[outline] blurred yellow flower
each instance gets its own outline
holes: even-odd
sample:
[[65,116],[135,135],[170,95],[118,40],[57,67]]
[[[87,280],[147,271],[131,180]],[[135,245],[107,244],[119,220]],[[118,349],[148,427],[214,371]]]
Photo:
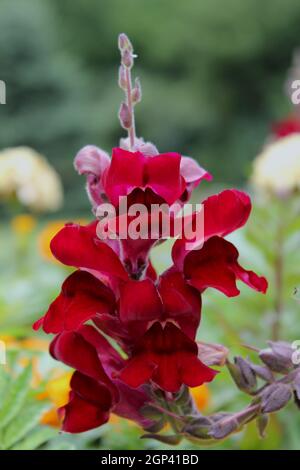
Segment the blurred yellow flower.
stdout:
[[208,405],[210,400],[210,392],[207,386],[205,384],[198,387],[190,388],[190,391],[193,399],[196,406],[199,411],[203,411]]
[[62,205],[63,193],[61,182],[59,177],[55,170],[52,168],[44,157],[34,150],[28,147],[16,147],[14,148],[7,148],[0,152],[0,197],[8,198],[15,195],[21,204],[37,212],[44,211],[55,211]]
[[253,184],[258,188],[277,195],[287,195],[300,188],[300,133],[296,133],[280,139],[267,145],[254,161],[253,166],[253,173],[251,179]]
[[26,235],[32,232],[36,225],[36,218],[29,214],[21,214],[12,218],[11,223],[12,230],[18,235]]

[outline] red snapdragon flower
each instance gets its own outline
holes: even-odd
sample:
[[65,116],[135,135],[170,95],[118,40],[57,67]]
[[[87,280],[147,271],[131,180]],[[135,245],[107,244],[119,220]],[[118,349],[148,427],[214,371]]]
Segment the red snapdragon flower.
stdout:
[[[251,210],[251,201],[246,193],[233,189],[208,197],[203,203],[204,225],[200,231],[192,230],[193,238],[188,238],[185,231],[175,225],[176,214],[189,199],[193,191],[202,180],[211,180],[211,175],[190,158],[174,152],[160,154],[154,145],[135,138],[131,109],[128,103],[121,106],[120,117],[123,127],[129,130],[129,139],[121,140],[121,147],[113,149],[111,159],[105,151],[93,146],[84,147],[75,157],[75,169],[86,176],[88,193],[95,214],[99,216],[99,208],[103,202],[111,204],[114,210],[113,222],[117,222],[112,236],[101,240],[98,235],[99,221],[95,220],[87,226],[68,224],[57,233],[51,242],[52,253],[62,264],[76,268],[63,284],[60,294],[51,304],[45,315],[34,324],[35,329],[40,328],[55,335],[50,348],[51,356],[76,370],[72,376],[69,402],[59,410],[63,420],[62,429],[68,432],[82,432],[106,423],[111,412],[135,421],[147,429],[153,422],[143,416],[143,409],[158,391],[167,398],[186,386],[195,387],[212,380],[217,372],[201,361],[201,347],[195,341],[201,317],[202,296],[207,288],[215,288],[229,296],[238,295],[237,281],[241,281],[257,291],[266,292],[267,281],[241,266],[238,261],[238,250],[223,237],[245,225]],[[178,237],[172,248],[172,266],[163,273],[157,274],[149,259],[150,249],[165,238],[162,224],[170,221],[171,236]],[[122,223],[137,222],[138,217],[129,211],[138,203],[149,209],[154,204],[164,204],[164,212],[145,213],[143,220],[155,224],[154,234],[148,230],[145,237],[121,236]],[[184,222],[194,228],[200,214],[196,212],[184,218]],[[123,55],[124,47],[128,47],[127,54],[133,54],[127,38],[123,36],[119,46]],[[126,198],[126,211],[122,209],[120,198]],[[134,88],[134,96],[139,96],[139,88]],[[128,56],[121,67],[128,67]],[[120,75],[121,86],[126,78]],[[110,343],[103,335],[112,339]]]
[[[216,288],[228,296],[239,295],[235,281],[240,280],[259,291],[266,292],[267,280],[241,267],[238,261],[238,250],[223,237],[246,224],[252,205],[248,195],[238,190],[226,190],[217,195],[211,196],[204,201],[204,232],[195,234],[194,240],[186,240],[183,233],[175,242],[172,250],[173,266],[158,277],[148,259],[144,259],[145,266],[138,276],[129,269],[122,255],[122,246],[119,240],[100,240],[97,236],[97,220],[86,226],[67,224],[52,240],[51,249],[55,257],[64,264],[78,269],[66,279],[59,295],[50,306],[45,315],[35,323],[34,328],[42,327],[46,333],[57,334],[51,346],[51,355],[77,370],[72,377],[70,400],[61,411],[64,417],[63,430],[70,432],[78,432],[98,426],[106,422],[111,411],[123,410],[122,414],[145,424],[139,410],[148,400],[146,390],[139,390],[143,384],[152,383],[169,393],[177,392],[182,385],[195,386],[212,380],[217,373],[198,360],[198,348],[195,339],[201,316],[201,296],[208,287]],[[200,181],[205,172],[187,160],[189,168],[195,168],[195,180],[183,164],[185,178],[180,174],[181,158],[177,153],[144,157],[139,152],[131,153],[115,149],[112,164],[107,165],[100,184],[105,192],[101,196],[116,202],[119,195],[127,195],[132,202],[137,194],[145,194],[147,198],[158,196],[171,205]],[[101,330],[118,342],[129,358],[125,361],[92,326],[84,326],[90,319]],[[163,186],[162,174],[167,174],[166,183],[167,191]],[[139,240],[125,240],[134,246]],[[195,214],[188,218],[193,225]],[[134,172],[128,170],[137,163]],[[83,155],[90,159],[89,153],[85,151]],[[125,404],[130,396],[130,406]],[[103,158],[98,151],[97,158]]]

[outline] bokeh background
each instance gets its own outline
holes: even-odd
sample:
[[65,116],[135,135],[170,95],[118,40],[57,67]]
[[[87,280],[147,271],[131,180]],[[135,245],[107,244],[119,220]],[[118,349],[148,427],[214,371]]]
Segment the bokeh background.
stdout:
[[[294,51],[299,47],[300,4],[298,0],[227,0],[226,4],[219,0],[0,0],[0,79],[6,82],[7,103],[0,106],[0,150],[10,147],[29,146],[45,156],[62,180],[65,200],[55,213],[27,209],[15,198],[0,200],[0,337],[9,347],[9,361],[2,380],[7,397],[16,376],[21,376],[19,388],[28,390],[19,403],[30,403],[26,429],[20,432],[20,423],[6,417],[1,426],[8,430],[2,447],[13,448],[145,448],[159,445],[140,440],[140,431],[129,423],[115,419],[100,430],[80,436],[57,436],[58,431],[54,408],[64,403],[69,375],[47,357],[47,339],[33,333],[29,325],[46,310],[49,302],[57,293],[67,271],[52,260],[48,247],[51,237],[66,220],[90,220],[91,212],[83,181],[73,170],[73,159],[77,151],[86,144],[95,144],[109,151],[124,134],[117,117],[122,94],[117,85],[119,58],[116,39],[120,32],[128,33],[138,55],[134,72],[142,81],[143,99],[136,109],[137,134],[155,143],[161,152],[176,151],[192,156],[214,175],[214,185],[205,185],[198,197],[221,187],[247,187],[254,157],[258,154],[269,135],[272,123],[287,116],[292,110],[292,105],[283,88]],[[267,207],[259,207],[252,217],[252,229],[235,237],[246,262],[270,278],[270,291],[266,298],[243,290],[240,298],[231,301],[213,293],[208,295],[200,338],[222,343],[237,352],[242,342],[253,342],[261,348],[269,335],[276,287],[272,284],[275,251],[273,241],[283,204],[275,200]],[[300,420],[292,408],[271,422],[268,439],[260,441],[253,426],[218,448],[300,448]],[[283,322],[284,340],[300,339],[299,304],[292,291],[300,283],[295,254],[300,246],[293,226],[293,238],[287,258],[288,274],[284,288],[287,313]],[[201,409],[237,409],[244,401],[231,386],[225,372],[224,378],[210,388],[202,388],[196,396]],[[160,269],[168,263],[168,251],[165,244],[157,254],[157,265]],[[21,405],[9,416],[17,416],[21,409]],[[9,404],[2,400],[2,409],[9,409]]]

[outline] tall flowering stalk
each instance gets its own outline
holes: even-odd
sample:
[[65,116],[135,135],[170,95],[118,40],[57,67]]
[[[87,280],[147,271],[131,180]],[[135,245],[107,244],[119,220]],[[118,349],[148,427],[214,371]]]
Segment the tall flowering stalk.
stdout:
[[[264,372],[238,358],[232,365],[228,360],[226,347],[197,342],[196,338],[201,316],[202,297],[208,287],[217,289],[229,298],[240,294],[236,281],[241,281],[256,291],[266,293],[267,280],[239,265],[237,248],[225,239],[227,235],[245,225],[251,210],[251,201],[246,193],[232,188],[203,200],[203,227],[188,240],[185,233],[174,229],[174,207],[181,208],[188,202],[194,189],[205,179],[210,180],[212,176],[192,159],[175,152],[160,154],[155,146],[135,136],[134,105],[141,100],[141,88],[138,80],[132,87],[131,73],[134,57],[132,45],[125,34],[119,36],[121,56],[119,84],[125,93],[125,100],[121,106],[119,115],[122,126],[128,131],[128,137],[121,140],[119,147],[113,149],[111,157],[101,149],[90,145],[80,150],[75,159],[75,169],[86,176],[88,194],[96,215],[104,203],[114,208],[114,232],[105,238],[99,237],[99,223],[103,224],[103,216],[87,225],[67,224],[51,240],[51,251],[62,264],[77,268],[64,282],[59,296],[53,301],[45,315],[35,323],[34,329],[42,328],[47,333],[55,335],[50,347],[51,356],[75,369],[70,383],[71,391],[68,403],[59,410],[64,431],[78,433],[100,426],[108,421],[111,412],[135,421],[146,430],[147,436],[175,444],[183,437],[201,440],[218,440],[235,431],[243,424],[269,411],[267,393],[256,388],[256,376]],[[205,417],[198,414],[188,389],[212,381],[218,372],[210,366],[227,365],[238,387],[256,397],[249,407],[234,415],[221,414]],[[155,222],[155,230],[146,233],[146,237],[121,236],[123,222],[139,225],[141,220],[132,208],[142,204],[147,208],[163,203],[162,220],[171,222],[171,235],[178,236],[172,248],[172,266],[158,275],[151,263],[151,248],[165,240],[161,220],[155,212],[146,213],[146,222]],[[173,435],[158,434],[167,421],[171,424]],[[272,382],[275,376],[266,373],[264,391]],[[187,217],[190,225],[194,226],[197,216],[196,211]],[[122,208],[121,201],[126,198],[126,213]],[[291,372],[291,365],[282,372]],[[287,402],[291,393],[285,393]]]

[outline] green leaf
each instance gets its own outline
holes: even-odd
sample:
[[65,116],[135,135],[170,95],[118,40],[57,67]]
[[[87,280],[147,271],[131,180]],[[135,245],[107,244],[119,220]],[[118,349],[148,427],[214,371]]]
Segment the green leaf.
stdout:
[[4,431],[2,439],[2,444],[5,449],[8,449],[21,439],[38,424],[41,417],[46,410],[50,408],[50,403],[40,402],[39,401],[26,404],[20,412],[16,418],[12,421],[10,423]]
[[17,378],[6,392],[6,397],[1,408],[0,413],[0,429],[4,428],[19,412],[23,405],[29,390],[32,374],[32,370],[31,365],[28,365]]
[[8,387],[9,381],[9,376],[2,366],[1,368],[0,366],[0,411],[2,406],[3,400],[5,398],[6,388]]
[[11,450],[32,450],[36,449],[46,442],[57,436],[57,431],[53,428],[44,426],[42,427],[38,427],[33,431],[26,437],[18,443],[11,447]]

